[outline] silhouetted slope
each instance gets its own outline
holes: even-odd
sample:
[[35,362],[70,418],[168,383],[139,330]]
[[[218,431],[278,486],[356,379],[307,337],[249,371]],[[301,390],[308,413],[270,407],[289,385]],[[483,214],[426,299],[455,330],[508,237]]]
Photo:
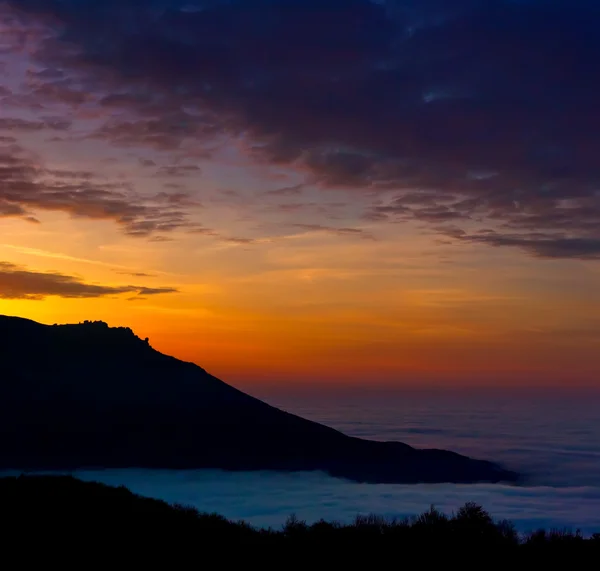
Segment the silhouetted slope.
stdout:
[[279,530],[259,530],[242,523],[235,523],[215,514],[200,513],[193,509],[135,495],[124,487],[116,488],[66,477],[21,476],[17,478],[0,478],[0,524],[2,531],[2,556],[7,568],[41,568],[78,569],[97,568],[178,568],[339,569],[386,568],[461,569],[502,568],[527,569],[553,568],[590,569],[600,553],[600,534],[587,539],[576,533],[539,531],[520,538],[511,522],[495,520],[479,506],[468,503],[450,517],[433,509],[409,520],[390,521],[376,516],[360,516],[350,525],[322,521],[309,525],[292,518]]
[[2,367],[0,382],[0,468],[54,469],[92,467],[217,468],[235,470],[324,470],[333,475],[360,481],[379,482],[446,482],[513,481],[517,476],[490,463],[439,450],[418,450],[402,443],[369,441],[346,436],[332,429],[274,408],[224,383],[197,366],[159,353],[126,328],[110,328],[102,322],[48,326],[24,319],[0,316],[0,356]]

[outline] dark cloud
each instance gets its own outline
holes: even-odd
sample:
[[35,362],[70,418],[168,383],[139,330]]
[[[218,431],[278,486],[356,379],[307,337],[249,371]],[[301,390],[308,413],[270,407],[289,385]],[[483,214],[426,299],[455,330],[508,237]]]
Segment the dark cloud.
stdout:
[[0,200],[0,217],[27,217],[27,212],[19,205],[4,200]]
[[512,246],[525,250],[539,258],[574,258],[586,260],[600,260],[600,238],[580,238],[558,237],[548,234],[512,235],[490,232],[475,235],[461,234],[457,236],[461,240],[494,246]]
[[321,200],[313,200],[315,201],[297,202],[286,202],[282,203],[268,204],[261,208],[262,212],[284,214],[291,216],[297,214],[301,215],[301,219],[320,219],[335,220],[343,218],[340,214],[340,209],[348,209],[349,205],[344,202],[325,202]]
[[179,290],[170,287],[158,288],[152,288],[131,285],[123,286],[110,286],[86,283],[79,278],[55,272],[41,272],[29,270],[25,267],[6,262],[0,262],[0,299],[9,299],[41,300],[47,297],[52,296],[67,298],[94,298],[128,293],[139,295],[155,295],[165,293],[175,293]]
[[[217,134],[216,129],[199,127],[197,123],[197,117],[178,110],[169,111],[169,102],[157,105],[143,105],[138,109],[134,102],[128,102],[129,107],[134,106],[134,110],[149,115],[149,117],[139,117],[135,119],[112,118],[92,134],[90,138],[108,141],[116,145],[124,147],[136,147],[143,145],[161,151],[176,151],[183,148],[183,142],[187,139],[201,139],[204,137]],[[211,154],[206,150],[199,154],[204,158],[208,158]]]
[[15,118],[0,118],[0,131],[7,131],[12,133],[25,132],[34,132],[48,129],[62,131],[66,130],[70,127],[71,123],[60,119],[53,118],[49,118],[40,121],[36,120],[30,120]]
[[133,277],[156,277],[156,275],[154,274],[143,272],[133,272],[117,271],[116,273],[120,274],[121,275],[127,275]]
[[189,234],[204,235],[209,236],[216,237],[219,235],[214,229],[199,226],[188,231]]
[[221,242],[237,244],[242,245],[248,245],[253,244],[257,242],[257,240],[253,238],[229,236],[224,235],[221,233],[213,229],[200,226],[189,231],[190,234],[203,235],[214,239]]
[[157,173],[158,176],[162,176],[183,177],[192,175],[200,173],[201,169],[196,165],[172,165],[160,167]]
[[249,245],[255,243],[256,241],[255,239],[242,237],[221,237],[221,241],[242,245]]
[[373,239],[373,235],[360,228],[340,227],[335,227],[317,224],[293,223],[292,227],[311,232],[311,231],[322,232],[343,236],[344,235],[358,236],[365,239]]
[[102,181],[94,173],[83,171],[71,171],[46,169],[22,148],[16,145],[0,145],[0,217],[19,217],[32,221],[37,221],[31,213],[37,210],[62,211],[77,217],[113,220],[122,226],[125,233],[131,236],[150,236],[158,232],[168,232],[195,226],[189,221],[187,212],[183,208],[184,203],[189,206],[191,202],[186,202],[187,195],[180,193],[176,195],[162,195],[146,198],[135,194],[127,184]]
[[201,206],[201,203],[193,198],[189,193],[185,192],[160,192],[155,196],[155,200],[164,203],[172,205],[187,206]]
[[[63,37],[46,42],[37,57],[50,69],[69,69],[85,77],[91,89],[104,90],[103,106],[126,109],[130,115],[116,114],[93,135],[120,145],[146,145],[159,149],[180,149],[186,140],[211,141],[225,135],[243,141],[258,160],[305,170],[310,184],[374,192],[397,191],[396,197],[364,213],[371,221],[410,216],[426,224],[492,224],[501,238],[489,244],[519,246],[531,252],[530,242],[540,231],[551,240],[587,246],[600,238],[600,163],[599,73],[600,36],[597,32],[600,6],[595,0],[454,0],[205,0],[200,3],[178,0],[11,0],[11,6],[49,17]],[[75,88],[63,79],[50,77],[44,81],[61,84],[56,97],[64,99]],[[415,188],[428,192],[425,202],[404,201]],[[579,257],[580,247],[557,249],[567,257]],[[521,238],[512,238],[518,226]]]
[[375,206],[366,214],[366,218],[372,220],[383,220],[389,217],[402,218],[407,220],[414,219],[422,221],[437,223],[454,221],[462,219],[469,219],[468,215],[442,204],[436,204],[428,206],[426,202],[422,204],[418,208],[407,206],[402,197],[393,200],[391,204],[384,206]]
[[304,211],[315,206],[315,203],[307,203],[299,202],[297,203],[291,203],[279,204],[268,207],[269,211],[290,212],[300,212]]
[[169,287],[160,288],[138,287],[140,288],[135,288],[139,294],[144,296],[161,294],[166,293],[177,293],[178,291],[177,289]]
[[275,196],[294,196],[302,194],[302,192],[306,185],[304,184],[298,184],[298,185],[283,187],[267,191],[265,191],[264,195]]

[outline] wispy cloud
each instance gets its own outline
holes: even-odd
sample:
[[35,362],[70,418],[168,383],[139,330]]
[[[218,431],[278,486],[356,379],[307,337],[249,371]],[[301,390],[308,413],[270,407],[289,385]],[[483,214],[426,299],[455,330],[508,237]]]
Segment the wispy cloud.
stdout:
[[361,228],[341,227],[336,227],[319,224],[297,223],[292,223],[291,226],[300,230],[304,230],[308,232],[322,232],[324,233],[342,236],[356,236],[365,239],[373,240],[374,236],[369,232]]
[[55,272],[40,272],[7,262],[0,262],[0,298],[7,299],[41,300],[50,296],[66,298],[93,298],[132,293],[143,296],[177,292],[177,288],[167,287],[153,288],[133,285],[117,286],[88,283],[78,277]]
[[181,208],[180,201],[161,196],[147,197],[137,195],[126,182],[103,181],[95,173],[83,171],[52,170],[41,166],[22,146],[8,145],[0,149],[0,217],[19,217],[35,222],[35,211],[40,210],[64,212],[76,217],[98,220],[112,220],[121,226],[128,236],[148,237],[158,233],[169,233],[179,229],[192,228],[196,225],[189,221],[186,211]]

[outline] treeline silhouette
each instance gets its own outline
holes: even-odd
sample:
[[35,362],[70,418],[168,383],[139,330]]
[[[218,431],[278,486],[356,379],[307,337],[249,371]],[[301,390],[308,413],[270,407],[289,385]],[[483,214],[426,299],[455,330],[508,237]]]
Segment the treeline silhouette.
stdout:
[[[352,525],[322,521],[309,525],[292,515],[281,529],[258,529],[242,522],[233,522],[215,514],[203,514],[192,508],[138,496],[124,487],[115,488],[102,484],[82,481],[69,476],[26,476],[0,478],[0,552],[6,563],[18,555],[19,566],[24,568],[33,563],[88,566],[103,563],[119,568],[127,564],[138,566],[163,562],[171,568],[194,567],[212,562],[214,567],[226,568],[242,562],[253,566],[285,568],[301,566],[354,568],[392,562],[391,567],[401,569],[411,562],[427,569],[436,562],[459,563],[462,568],[495,567],[498,563],[513,564],[553,562],[566,556],[572,562],[576,559],[600,555],[600,533],[588,538],[568,530],[538,531],[521,537],[509,521],[495,521],[480,505],[466,504],[450,517],[433,508],[413,519],[387,520],[373,515],[357,517]],[[480,560],[478,554],[484,554],[486,560]]]

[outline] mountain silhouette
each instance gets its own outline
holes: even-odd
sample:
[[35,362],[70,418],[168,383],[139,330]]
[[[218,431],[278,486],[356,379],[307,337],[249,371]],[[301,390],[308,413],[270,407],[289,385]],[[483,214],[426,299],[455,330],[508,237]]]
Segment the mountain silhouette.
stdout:
[[137,467],[179,469],[218,468],[228,470],[277,470],[284,471],[321,470],[335,476],[363,482],[383,483],[517,481],[518,475],[487,461],[476,460],[444,450],[419,450],[402,443],[371,441],[347,436],[333,429],[277,409],[226,384],[196,365],[160,353],[127,328],[111,328],[101,321],[49,326],[21,318],[0,316],[0,469],[65,470],[96,467],[111,468]]

